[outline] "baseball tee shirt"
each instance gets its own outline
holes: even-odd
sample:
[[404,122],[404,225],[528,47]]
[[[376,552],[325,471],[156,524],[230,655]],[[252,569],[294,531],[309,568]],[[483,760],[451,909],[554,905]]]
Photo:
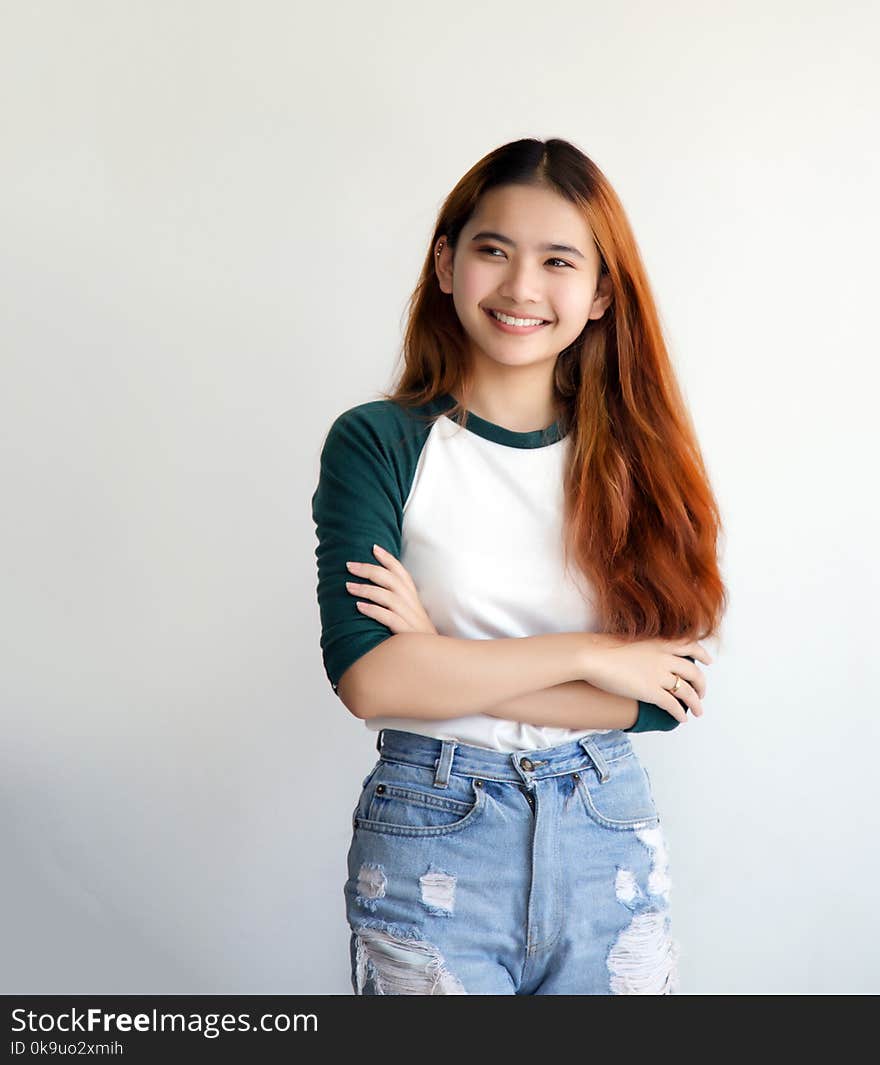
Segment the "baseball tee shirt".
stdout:
[[[422,603],[439,635],[471,639],[522,637],[554,632],[599,631],[588,583],[580,570],[565,569],[563,555],[563,485],[570,440],[556,422],[542,431],[513,431],[468,412],[465,425],[447,415],[456,400],[447,393],[411,409],[389,400],[370,401],[346,410],[331,425],[321,451],[319,481],[311,502],[317,537],[317,593],[321,622],[321,648],[325,671],[334,691],[348,666],[393,634],[387,626],[361,612],[344,582],[371,583],[346,569],[346,561],[380,564],[372,549],[374,542],[400,560],[414,580]],[[541,749],[610,729],[579,729],[539,726],[478,713],[438,720],[377,716],[363,722],[371,731],[392,728],[504,752]],[[624,732],[670,730],[680,723],[663,708],[639,701],[638,721]]]

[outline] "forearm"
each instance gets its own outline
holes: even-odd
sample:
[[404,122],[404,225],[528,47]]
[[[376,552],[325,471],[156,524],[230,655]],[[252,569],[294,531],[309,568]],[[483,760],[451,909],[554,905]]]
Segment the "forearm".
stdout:
[[576,632],[493,639],[467,639],[409,632],[392,635],[360,658],[344,673],[339,685],[339,693],[348,708],[359,717],[389,716],[428,719],[446,719],[496,710],[509,700],[581,679],[589,634]]
[[482,711],[489,716],[541,726],[581,729],[597,728],[624,729],[631,727],[638,718],[638,700],[603,691],[582,679],[556,685],[537,691],[516,696],[495,707]]

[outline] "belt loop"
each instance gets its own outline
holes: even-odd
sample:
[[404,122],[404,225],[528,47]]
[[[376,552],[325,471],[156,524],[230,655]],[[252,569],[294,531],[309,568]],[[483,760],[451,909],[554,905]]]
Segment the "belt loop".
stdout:
[[383,734],[385,730],[382,727],[378,732],[376,746],[377,751],[381,752],[381,747]]
[[599,775],[600,783],[605,783],[609,778],[610,774],[607,763],[602,755],[596,742],[590,737],[586,736],[579,739],[580,744],[589,756],[593,763]]
[[456,741],[452,740],[441,740],[441,752],[438,758],[435,762],[435,768],[434,787],[448,787],[448,782],[451,769],[454,752],[457,745]]

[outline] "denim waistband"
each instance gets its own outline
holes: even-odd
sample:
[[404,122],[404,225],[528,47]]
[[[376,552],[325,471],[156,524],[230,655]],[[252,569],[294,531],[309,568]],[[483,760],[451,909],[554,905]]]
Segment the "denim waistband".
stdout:
[[537,779],[562,775],[593,766],[603,782],[610,774],[608,763],[625,756],[633,750],[629,737],[621,730],[592,734],[550,748],[511,752],[497,751],[394,729],[380,729],[375,746],[383,758],[432,769],[435,773],[435,785],[445,786],[452,771],[458,774],[489,780],[521,782],[529,786]]

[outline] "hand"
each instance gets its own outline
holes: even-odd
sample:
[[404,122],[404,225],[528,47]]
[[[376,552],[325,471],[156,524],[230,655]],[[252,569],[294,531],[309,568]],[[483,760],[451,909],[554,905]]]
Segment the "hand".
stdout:
[[377,620],[391,629],[392,633],[421,632],[437,635],[437,631],[427,614],[421,602],[413,579],[399,560],[379,546],[375,544],[373,550],[381,565],[348,561],[347,566],[353,575],[371,580],[374,584],[345,583],[350,594],[375,601],[371,602],[358,601],[357,606],[361,612]]
[[[706,681],[698,665],[681,656],[690,655],[706,664],[711,664],[712,658],[698,641],[674,640],[657,638],[627,641],[622,637],[604,633],[593,633],[589,635],[582,679],[608,692],[660,706],[682,723],[688,720],[686,710],[678,703],[680,698],[697,718],[703,715],[701,700],[706,695]],[[676,674],[682,679],[674,696],[670,691],[676,680]]]

